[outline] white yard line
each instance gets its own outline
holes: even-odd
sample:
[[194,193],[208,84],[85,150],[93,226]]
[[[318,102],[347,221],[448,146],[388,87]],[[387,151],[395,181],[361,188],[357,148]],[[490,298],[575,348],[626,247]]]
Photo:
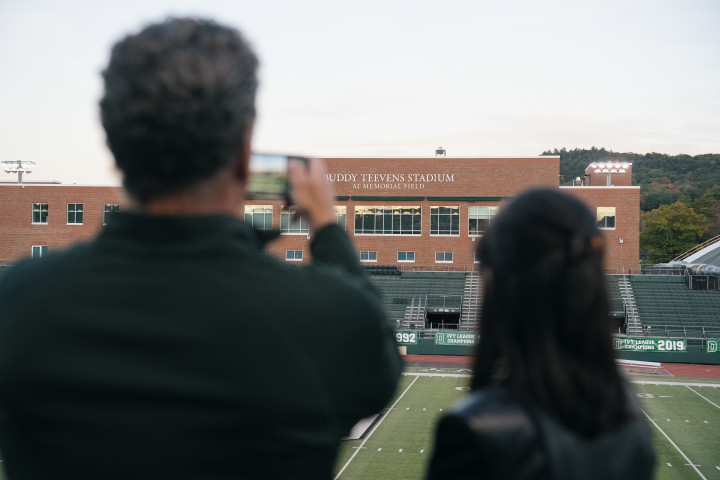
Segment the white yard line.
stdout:
[[686,385],[686,387],[708,402],[714,406],[720,409],[720,406],[719,406],[702,395],[690,387],[691,386]]
[[698,383],[676,382],[650,381],[646,380],[635,380],[631,382],[635,384],[648,385],[650,386],[655,385],[686,386],[705,387],[713,387],[715,388],[720,387],[720,383]]
[[679,448],[670,438],[645,411],[641,409],[641,410],[652,424],[659,430],[676,449],[683,457],[688,463],[698,474],[703,480],[707,480],[705,476],[698,470],[696,466]]
[[350,458],[336,476],[334,480],[338,479],[351,462],[379,426],[394,408],[397,404],[418,379],[419,375],[415,377],[415,378],[390,408],[387,412],[375,425],[372,430],[365,438],[359,447],[358,447]]
[[473,376],[470,374],[443,373],[435,373],[413,372],[403,372],[402,375],[405,376],[416,376],[439,377],[462,378],[469,378]]

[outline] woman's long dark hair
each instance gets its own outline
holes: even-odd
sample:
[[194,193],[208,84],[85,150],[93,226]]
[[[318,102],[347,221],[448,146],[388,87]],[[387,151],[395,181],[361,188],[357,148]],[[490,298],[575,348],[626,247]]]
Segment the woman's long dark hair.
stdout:
[[481,268],[486,279],[481,312],[480,342],[477,349],[472,387],[478,389],[493,382],[499,368],[507,371],[510,387],[530,398],[542,409],[556,418],[569,429],[587,438],[611,430],[624,423],[630,416],[621,378],[615,364],[608,318],[608,301],[602,261],[602,236],[591,213],[578,199],[551,189],[535,189],[518,196],[499,214],[482,239],[479,248]]

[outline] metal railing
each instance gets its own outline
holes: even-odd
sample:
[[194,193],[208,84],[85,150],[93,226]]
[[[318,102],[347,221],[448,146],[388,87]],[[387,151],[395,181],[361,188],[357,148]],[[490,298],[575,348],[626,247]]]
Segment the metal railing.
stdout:
[[699,244],[687,251],[673,259],[672,261],[680,261],[686,258],[708,246],[718,242],[720,242],[720,235],[718,235],[700,244]]

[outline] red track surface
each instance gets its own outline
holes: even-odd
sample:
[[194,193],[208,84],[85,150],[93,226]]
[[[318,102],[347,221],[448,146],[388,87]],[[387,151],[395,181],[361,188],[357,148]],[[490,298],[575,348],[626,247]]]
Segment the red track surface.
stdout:
[[[702,378],[715,378],[720,379],[720,365],[685,364],[663,363],[661,368],[665,369],[674,376]],[[466,356],[427,355],[426,355],[406,355],[403,357],[406,362],[419,362],[456,363],[464,363],[469,366],[472,362],[472,357]]]
[[661,367],[665,369],[674,376],[703,378],[716,378],[720,379],[720,365],[685,364],[663,363]]
[[402,358],[407,362],[428,362],[451,363],[466,363],[469,365],[472,361],[472,357],[468,356],[459,356],[437,355],[406,355]]

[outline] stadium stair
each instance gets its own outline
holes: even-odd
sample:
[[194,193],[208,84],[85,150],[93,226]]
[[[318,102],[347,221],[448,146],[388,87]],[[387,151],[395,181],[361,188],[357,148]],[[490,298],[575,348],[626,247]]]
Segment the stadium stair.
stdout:
[[482,284],[482,279],[479,272],[470,272],[466,275],[463,296],[463,302],[459,330],[468,331],[479,331],[479,316],[481,300]]
[[617,285],[626,314],[627,330],[627,335],[632,336],[642,335],[643,331],[631,282],[629,280],[627,275],[621,275],[618,279]]

